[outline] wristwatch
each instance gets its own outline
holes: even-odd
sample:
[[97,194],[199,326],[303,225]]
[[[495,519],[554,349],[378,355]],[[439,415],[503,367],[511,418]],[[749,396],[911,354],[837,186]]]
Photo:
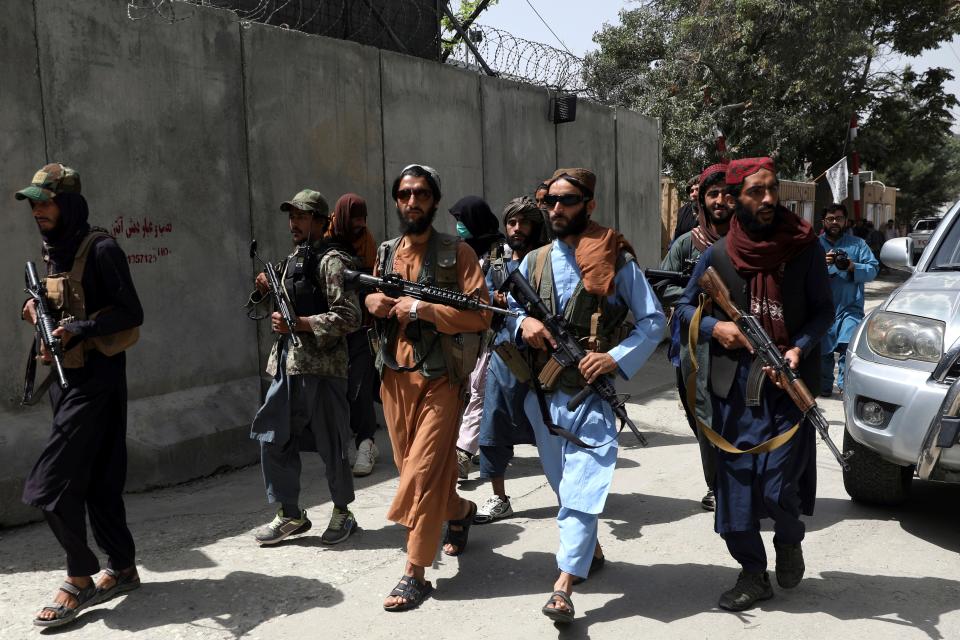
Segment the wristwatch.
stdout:
[[414,300],[409,311],[409,317],[412,322],[418,320],[417,305],[418,307],[419,300]]

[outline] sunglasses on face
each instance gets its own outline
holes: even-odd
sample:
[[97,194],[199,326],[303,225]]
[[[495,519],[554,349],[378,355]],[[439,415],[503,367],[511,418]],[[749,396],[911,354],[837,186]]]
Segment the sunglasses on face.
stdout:
[[553,195],[549,195],[543,196],[543,203],[552,209],[558,203],[566,207],[573,206],[582,202],[587,202],[591,198],[575,194]]
[[827,223],[841,223],[845,222],[845,217],[842,216],[838,217],[828,216],[823,219]]
[[432,196],[432,191],[428,189],[418,188],[412,189],[402,189],[397,192],[397,199],[400,201],[408,201],[412,194],[419,201],[425,200]]

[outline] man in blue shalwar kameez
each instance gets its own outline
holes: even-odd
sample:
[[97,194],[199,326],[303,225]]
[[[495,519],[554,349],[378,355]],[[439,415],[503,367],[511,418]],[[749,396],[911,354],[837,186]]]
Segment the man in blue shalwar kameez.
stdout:
[[[577,579],[584,579],[604,561],[597,539],[598,523],[610,486],[617,456],[617,430],[612,408],[593,393],[571,412],[566,403],[587,383],[602,375],[617,374],[628,380],[646,362],[664,334],[665,318],[659,304],[636,263],[631,246],[618,233],[589,220],[596,203],[594,199],[595,175],[586,169],[559,169],[551,180],[545,201],[549,208],[550,225],[558,239],[528,254],[519,268],[551,311],[566,316],[573,332],[585,341],[589,352],[578,368],[563,369],[556,378],[546,381],[546,406],[553,425],[570,431],[583,442],[597,448],[582,448],[552,433],[546,425],[535,392],[528,393],[524,407],[533,427],[544,471],[561,504],[557,518],[561,543],[556,557],[560,574],[542,613],[559,622],[568,622],[573,619],[572,588]],[[553,338],[539,320],[523,315],[513,321],[513,331],[529,348],[544,349]],[[620,330],[629,311],[635,320],[628,326],[629,333],[620,341]],[[533,374],[542,373],[546,352],[542,352]],[[523,311],[512,301],[513,308]]]
[[[864,284],[876,278],[879,270],[879,264],[873,252],[864,240],[848,233],[844,233],[847,217],[847,211],[843,204],[834,204],[824,209],[823,224],[823,233],[820,237],[820,243],[826,253],[830,286],[833,299],[835,315],[833,324],[823,339],[821,346],[822,357],[820,395],[827,398],[832,395],[834,378],[835,353],[840,353],[836,380],[838,389],[842,392],[844,387],[846,349],[851,337],[864,317]],[[844,253],[848,260],[842,260]]]
[[[782,389],[764,377],[759,406],[747,406],[747,379],[753,360],[746,339],[717,305],[705,306],[698,333],[701,340],[710,342],[710,388],[713,411],[712,427],[731,447],[717,451],[715,528],[742,569],[735,586],[721,595],[718,606],[739,612],[773,596],[760,529],[761,518],[774,518],[777,582],[783,589],[798,586],[805,569],[801,545],[806,530],[800,514],[812,515],[816,486],[814,427],[802,420],[801,412]],[[729,290],[732,299],[742,311],[753,314],[807,386],[814,388],[819,380],[819,343],[834,318],[823,250],[808,223],[779,204],[777,175],[771,158],[751,158],[731,161],[726,176],[729,202],[735,211],[728,234],[705,251],[677,307],[684,328],[694,322],[702,292],[698,280],[712,265]],[[771,439],[798,426],[779,447]]]

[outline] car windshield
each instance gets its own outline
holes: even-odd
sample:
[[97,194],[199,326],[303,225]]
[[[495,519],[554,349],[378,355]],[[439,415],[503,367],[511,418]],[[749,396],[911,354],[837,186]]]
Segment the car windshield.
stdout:
[[927,220],[922,220],[917,222],[914,231],[916,232],[933,231],[936,227],[939,221]]
[[[957,215],[960,211],[954,211],[954,215],[945,217],[949,221],[950,227],[945,235],[943,235],[927,268],[930,271],[935,271],[960,270],[960,224],[957,224]],[[954,209],[958,209],[955,205]]]

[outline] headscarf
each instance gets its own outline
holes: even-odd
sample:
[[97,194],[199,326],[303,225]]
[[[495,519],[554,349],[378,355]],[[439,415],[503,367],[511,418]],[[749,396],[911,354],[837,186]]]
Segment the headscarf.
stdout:
[[88,222],[89,209],[85,199],[80,193],[64,192],[56,194],[54,201],[59,209],[59,220],[55,228],[46,233],[41,232],[44,242],[44,250],[48,264],[48,273],[59,273],[71,270],[77,249],[91,228]]
[[521,196],[510,200],[506,203],[502,212],[502,218],[504,229],[511,218],[518,217],[531,223],[532,228],[529,240],[531,247],[540,247],[551,240],[546,236],[545,230],[549,225],[545,220],[543,213],[534,200],[526,196]]
[[352,193],[348,193],[341,196],[336,203],[326,237],[346,248],[359,259],[359,266],[364,270],[373,268],[376,255],[376,244],[368,227],[360,238],[353,239],[350,220],[356,217],[367,217],[367,206],[365,200],[359,195]]
[[616,263],[618,254],[623,251],[636,255],[634,249],[622,234],[610,228],[604,227],[591,220],[580,237],[575,253],[575,260],[580,270],[584,289],[590,294],[610,296],[615,290]]
[[494,242],[503,241],[504,237],[500,231],[499,221],[485,201],[477,196],[466,196],[455,203],[448,211],[467,229],[469,237],[464,238],[465,242],[472,247],[479,258],[489,251]]
[[755,239],[742,227],[737,215],[732,216],[729,231],[726,237],[728,254],[735,269],[749,278],[750,294],[750,314],[759,317],[764,328],[775,344],[784,352],[789,348],[789,335],[784,321],[781,285],[784,265],[799,254],[810,244],[817,239],[810,224],[786,208],[778,205],[777,210],[777,223],[770,236]]

